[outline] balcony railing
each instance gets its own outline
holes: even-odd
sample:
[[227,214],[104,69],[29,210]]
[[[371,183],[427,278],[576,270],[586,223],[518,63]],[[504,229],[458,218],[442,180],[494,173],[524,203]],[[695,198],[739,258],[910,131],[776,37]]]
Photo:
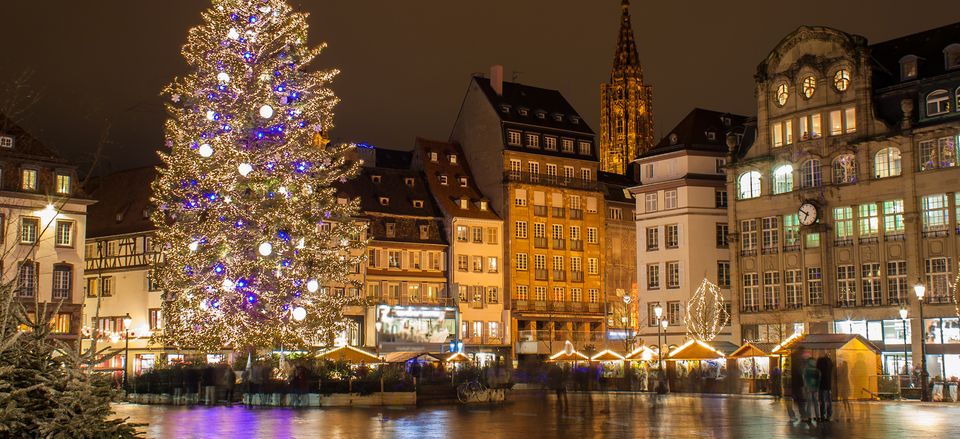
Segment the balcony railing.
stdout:
[[571,281],[576,282],[580,283],[584,282],[584,273],[581,271],[572,271],[571,274]]
[[842,308],[851,307],[855,307],[856,303],[855,299],[842,299],[838,300],[837,306]]
[[562,312],[598,314],[605,312],[601,303],[569,301],[540,301],[514,300],[511,302],[514,310],[522,312]]
[[864,244],[874,244],[879,242],[879,238],[876,236],[872,236],[868,237],[860,237],[859,240],[859,244],[863,245]]
[[413,297],[403,296],[398,298],[396,297],[388,297],[366,296],[369,301],[392,306],[430,305],[435,306],[454,306],[455,302],[453,298],[445,297],[427,298],[429,297]]
[[755,304],[749,304],[743,306],[743,312],[759,312],[760,310],[760,306]]
[[552,207],[551,210],[551,216],[555,218],[564,218],[565,214],[565,209],[561,207]]
[[544,248],[544,249],[548,247],[547,238],[545,237],[535,237],[534,240],[534,247],[537,248]]
[[598,343],[604,341],[605,335],[602,331],[579,331],[540,329],[535,331],[531,330],[526,330],[518,331],[518,340],[522,342],[557,342],[560,344],[568,340],[575,343],[586,342]]
[[834,246],[837,247],[841,247],[852,246],[853,244],[853,239],[851,238],[843,238],[839,239],[834,240]]
[[740,251],[740,256],[745,257],[749,257],[756,256],[757,254],[757,250],[755,249],[744,249]]
[[885,241],[905,241],[905,235],[902,233],[897,233],[899,234],[895,234],[885,235],[884,238]]
[[784,305],[786,309],[798,309],[802,307],[802,304],[798,302],[788,302]]
[[940,230],[933,230],[923,231],[921,235],[925,238],[945,237],[949,235],[949,231],[945,229]]
[[954,302],[952,294],[941,293],[934,295],[927,295],[927,303],[934,304],[949,304]]
[[548,271],[545,269],[535,269],[535,279],[538,280],[544,280],[542,281],[548,280]]
[[907,303],[906,299],[903,297],[892,296],[888,298],[888,304],[892,305],[896,305],[905,304]]
[[546,217],[547,215],[547,207],[543,205],[534,205],[534,214],[535,216]]
[[570,250],[582,252],[583,250],[583,241],[581,240],[570,240]]
[[784,245],[783,248],[783,252],[785,253],[798,252],[800,251],[800,245],[798,244],[793,244],[791,245]]
[[581,209],[570,209],[570,219],[577,220],[583,219],[583,210]]
[[556,281],[565,281],[566,277],[566,272],[561,270],[553,270],[553,280]]
[[780,250],[776,247],[766,247],[762,249],[762,254],[777,254]]
[[505,339],[503,337],[499,336],[482,335],[482,336],[463,337],[464,344],[469,345],[501,345],[506,343]]
[[561,250],[565,249],[565,240],[563,239],[553,239],[552,242],[552,248],[555,250]]
[[599,190],[598,182],[593,180],[586,180],[575,178],[569,178],[561,176],[553,176],[541,174],[533,174],[525,172],[508,171],[504,173],[504,182],[511,182],[537,184],[558,187],[592,191]]
[[864,297],[863,300],[863,306],[879,306],[883,303],[881,303],[881,299],[878,297]]
[[779,309],[779,305],[776,303],[766,303],[763,308],[766,311],[776,310]]

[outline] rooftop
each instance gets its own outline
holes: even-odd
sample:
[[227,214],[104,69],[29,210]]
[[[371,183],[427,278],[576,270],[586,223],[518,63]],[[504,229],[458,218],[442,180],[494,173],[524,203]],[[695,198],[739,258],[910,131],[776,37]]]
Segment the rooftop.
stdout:
[[504,81],[502,85],[502,95],[498,95],[487,78],[475,76],[474,80],[485,94],[502,121],[536,126],[558,130],[569,131],[592,136],[594,133],[571,105],[559,91]]
[[151,185],[156,177],[156,169],[152,166],[127,170],[91,179],[85,184],[85,189],[97,202],[88,208],[87,219],[87,238],[94,238],[152,231],[154,227],[148,216],[152,208],[150,201],[152,194]]

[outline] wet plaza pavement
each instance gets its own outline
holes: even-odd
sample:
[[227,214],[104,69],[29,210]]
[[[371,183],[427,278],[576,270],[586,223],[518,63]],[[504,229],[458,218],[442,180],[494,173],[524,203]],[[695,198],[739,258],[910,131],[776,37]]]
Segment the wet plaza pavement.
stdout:
[[[325,408],[303,409],[273,408],[156,406],[121,404],[114,406],[119,416],[150,425],[145,427],[147,437],[174,438],[432,438],[534,439],[551,437],[572,438],[612,437],[772,438],[789,437],[888,438],[919,438],[958,437],[960,433],[960,405],[883,402],[849,404],[850,417],[840,414],[839,420],[821,425],[790,422],[786,402],[761,398],[671,395],[661,398],[651,395],[623,394],[570,394],[566,409],[554,397],[536,393],[514,393],[506,404],[489,406],[453,406],[410,408]],[[834,413],[843,411],[839,403]]]

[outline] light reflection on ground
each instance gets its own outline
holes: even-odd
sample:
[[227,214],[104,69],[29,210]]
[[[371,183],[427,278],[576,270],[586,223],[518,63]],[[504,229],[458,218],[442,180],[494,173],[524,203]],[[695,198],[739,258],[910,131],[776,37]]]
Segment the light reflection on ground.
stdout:
[[309,438],[476,438],[489,439],[558,437],[581,438],[604,437],[657,437],[770,438],[789,437],[924,438],[949,437],[960,431],[960,404],[880,403],[851,403],[848,416],[838,403],[838,421],[821,425],[789,422],[786,401],[776,402],[769,399],[734,397],[704,397],[672,395],[660,399],[651,395],[570,394],[567,407],[560,406],[552,395],[513,393],[510,402],[502,405],[464,407],[380,408],[250,409],[242,407],[186,407],[119,404],[115,406],[118,415],[149,424],[146,428],[147,437],[178,438]]

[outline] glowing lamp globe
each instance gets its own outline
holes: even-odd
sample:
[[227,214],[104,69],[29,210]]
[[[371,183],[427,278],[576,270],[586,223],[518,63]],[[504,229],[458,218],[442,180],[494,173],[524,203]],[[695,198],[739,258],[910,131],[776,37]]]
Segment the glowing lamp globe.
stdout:
[[301,321],[305,319],[307,313],[305,309],[302,307],[297,306],[299,307],[295,307],[292,311],[292,314],[293,318],[297,321]]
[[201,157],[208,158],[213,155],[213,150],[211,146],[209,144],[203,143],[205,144],[200,145],[198,149],[198,153]]
[[264,242],[259,245],[258,250],[259,254],[262,256],[268,256],[272,254],[273,248],[272,244],[268,242]]
[[247,163],[241,163],[238,167],[238,171],[243,177],[247,177],[253,170],[253,166]]
[[259,110],[259,114],[262,118],[267,119],[271,119],[274,114],[274,109],[269,105],[262,105]]
[[317,280],[313,279],[312,279],[307,282],[307,287],[308,291],[312,293],[316,292],[319,288],[319,284]]

